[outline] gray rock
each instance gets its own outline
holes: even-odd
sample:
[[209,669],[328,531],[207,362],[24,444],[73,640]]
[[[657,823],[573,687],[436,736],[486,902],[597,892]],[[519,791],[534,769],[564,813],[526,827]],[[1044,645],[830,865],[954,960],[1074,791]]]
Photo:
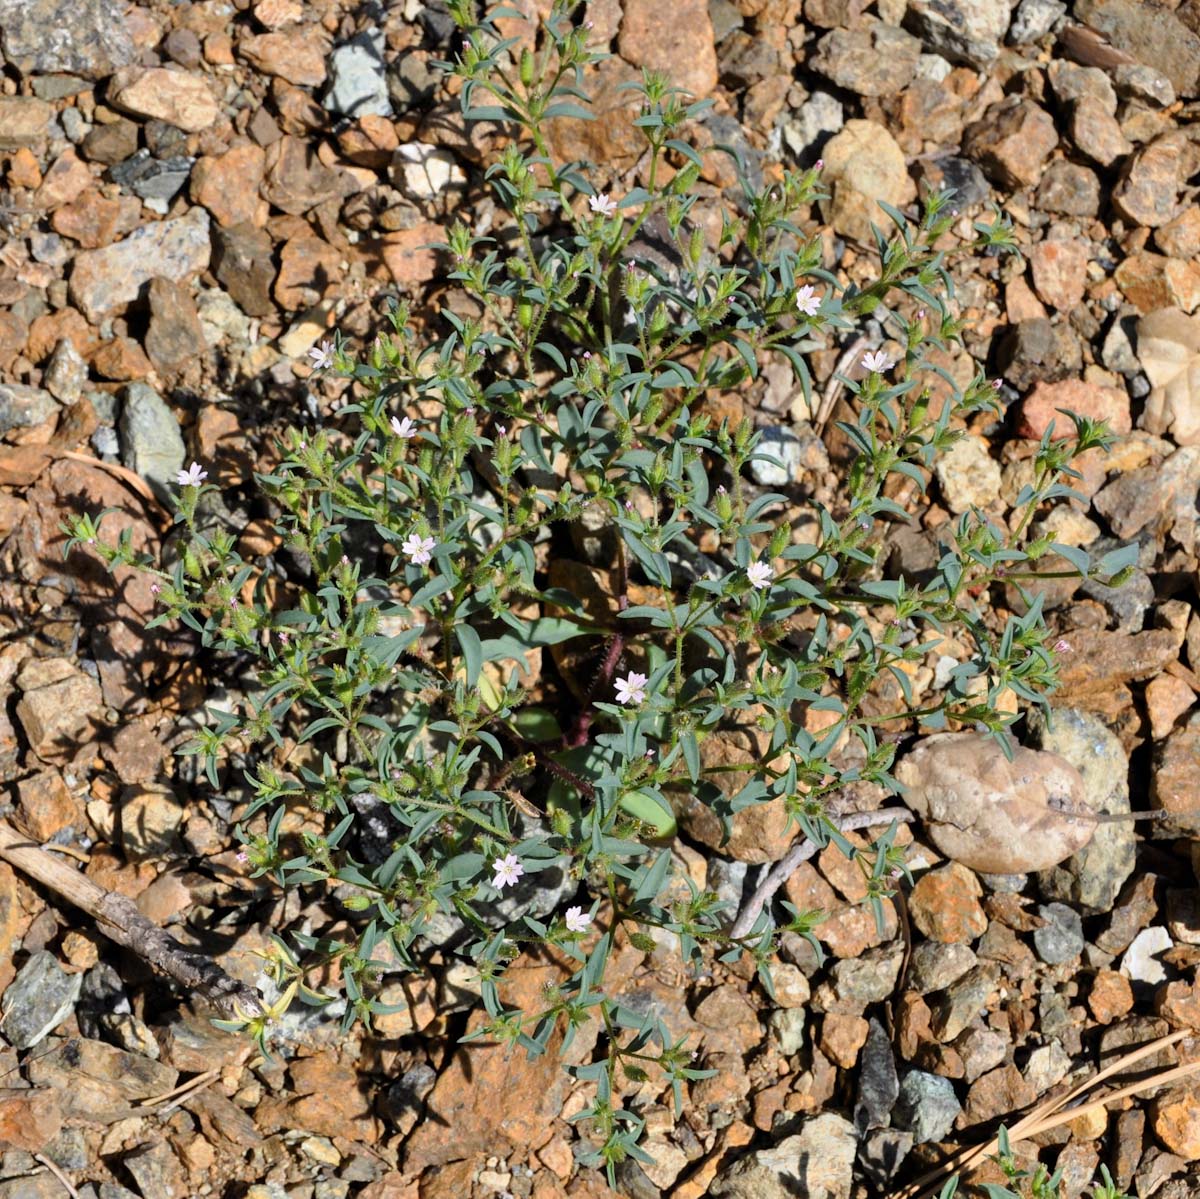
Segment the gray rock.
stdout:
[[803,1120],[800,1133],[785,1138],[775,1146],[747,1154],[717,1176],[707,1193],[727,1199],[787,1199],[800,1193],[808,1199],[848,1199],[851,1192],[853,1163],[857,1149],[857,1140],[851,1123],[834,1112]]
[[955,982],[976,965],[978,960],[973,950],[967,944],[944,944],[932,941],[922,941],[914,948],[910,965],[909,984],[922,995],[943,989]]
[[1076,910],[1062,903],[1053,903],[1039,906],[1037,914],[1048,922],[1033,932],[1035,949],[1040,960],[1049,965],[1059,965],[1075,959],[1082,953],[1085,942],[1082,930],[1082,919]]
[[1064,59],[1055,59],[1049,65],[1047,76],[1055,96],[1062,107],[1077,101],[1088,99],[1097,101],[1103,111],[1110,115],[1116,114],[1117,96],[1107,74],[1098,68],[1082,66]]
[[1116,66],[1113,76],[1117,91],[1122,97],[1142,101],[1157,107],[1167,107],[1176,101],[1176,93],[1169,79],[1153,67],[1138,63],[1126,64]]
[[808,61],[811,68],[829,79],[838,86],[864,96],[877,97],[893,95],[904,89],[913,79],[920,54],[920,42],[899,28],[874,20],[849,28],[833,29],[819,40],[816,54]]
[[41,949],[28,959],[4,993],[0,1031],[15,1050],[24,1050],[35,1046],[72,1014],[82,986],[83,974],[66,974],[53,954]]
[[49,393],[64,404],[73,403],[80,398],[88,373],[87,365],[70,340],[65,338],[59,341],[45,368],[42,381]]
[[784,1057],[790,1057],[800,1051],[805,1043],[806,1029],[809,1017],[807,1011],[803,1008],[775,1009],[769,1016],[768,1024],[778,1044],[780,1052]]
[[1173,947],[1173,941],[1169,930],[1162,926],[1151,926],[1138,933],[1121,959],[1121,971],[1134,981],[1155,985],[1167,980],[1166,970],[1157,956]]
[[1071,1059],[1059,1041],[1054,1040],[1035,1050],[1031,1053],[1023,1071],[1024,1076],[1039,1097],[1063,1079],[1071,1069]]
[[48,390],[21,384],[0,384],[0,435],[18,428],[34,427],[41,424],[57,411],[59,404],[53,395]]
[[185,448],[178,422],[169,407],[158,393],[144,383],[134,382],[125,388],[119,426],[123,464],[150,482],[164,488],[175,483],[175,477],[184,465]]
[[90,321],[97,322],[110,309],[134,301],[144,285],[157,275],[179,282],[208,268],[210,256],[210,220],[206,211],[197,205],[182,217],[145,225],[123,240],[96,250],[86,251],[77,255],[70,281],[71,296]]
[[117,0],[0,0],[0,34],[6,59],[22,75],[69,73],[95,80],[111,74],[118,68],[134,61],[136,50],[126,25],[124,6]]
[[888,1190],[888,1185],[912,1150],[915,1139],[910,1131],[892,1128],[878,1128],[868,1133],[861,1145],[858,1157],[859,1166],[880,1192]]
[[144,200],[157,199],[169,201],[176,195],[188,180],[195,159],[185,156],[154,158],[148,149],[141,149],[129,158],[109,168],[111,177],[125,191],[136,195]]
[[800,475],[803,461],[803,444],[800,438],[790,430],[782,427],[771,427],[764,430],[755,451],[756,455],[764,454],[780,461],[782,466],[756,457],[749,465],[751,477],[761,486],[787,486],[797,481]]
[[1010,22],[1011,12],[1008,0],[909,0],[904,21],[905,27],[918,36],[927,47],[954,61],[982,68],[996,60]]
[[438,85],[438,75],[429,65],[429,55],[419,51],[408,51],[398,56],[387,73],[387,86],[388,96],[397,113],[403,113],[415,107],[424,105],[431,99]]
[[893,1114],[897,1125],[912,1132],[916,1143],[939,1141],[948,1135],[962,1109],[950,1079],[919,1070],[911,1070],[900,1083],[899,1095]]
[[1133,348],[1136,332],[1137,314],[1124,315],[1114,314],[1101,346],[1101,361],[1107,369],[1127,375],[1136,374],[1140,369],[1140,363]]
[[1005,1036],[988,1027],[973,1027],[962,1033],[954,1043],[963,1061],[965,1070],[965,1080],[969,1084],[1004,1061],[1008,1051],[1009,1043]]
[[[1055,708],[1052,728],[1047,728],[1039,715],[1035,713],[1029,724],[1038,747],[1059,754],[1079,770],[1084,782],[1082,797],[1089,807],[1099,813],[1129,813],[1129,760],[1120,741],[1095,715],[1071,708]],[[1110,911],[1135,864],[1136,839],[1132,822],[1118,822],[1099,824],[1089,845],[1059,865],[1038,874],[1039,892],[1047,899],[1080,905],[1093,912]]]
[[832,990],[837,1001],[844,1006],[842,1010],[853,1009],[859,1012],[870,1003],[883,1001],[893,992],[903,958],[903,948],[890,944],[868,950],[857,958],[838,961],[832,968]]
[[708,7],[709,16],[713,27],[714,44],[718,44],[731,33],[743,27],[745,22],[743,17],[736,5],[727,0],[709,0]]
[[1152,66],[1166,76],[1181,97],[1188,98],[1197,95],[1197,81],[1200,74],[1200,36],[1164,7],[1148,5],[1138,0],[1076,0],[1073,10],[1074,17],[1106,37],[1116,48],[1130,54],[1141,63]]
[[[1040,180],[1036,196],[1037,207],[1043,212],[1073,216],[1094,216],[1098,214],[1100,203],[1100,182],[1094,171],[1078,163],[1063,158],[1052,161]],[[1137,369],[1136,359],[1133,369]]]
[[854,1124],[859,1133],[883,1127],[889,1123],[891,1112],[899,1092],[899,1082],[894,1054],[889,1036],[881,1023],[875,1018],[870,1019],[868,1036],[859,1061],[857,1098],[854,1110]]
[[937,997],[935,1002],[930,1004],[932,1014],[931,1029],[941,1042],[951,1041],[966,1029],[982,1012],[998,985],[999,969],[995,963],[985,962],[974,967]]
[[806,157],[815,158],[820,146],[828,137],[842,129],[845,123],[843,104],[837,98],[827,92],[816,91],[789,117],[784,119],[782,126],[782,140],[795,159],[800,160]]
[[1053,30],[1057,22],[1066,14],[1067,6],[1064,0],[1021,0],[1014,13],[1007,40],[1014,45],[1023,45],[1036,41]]
[[[1079,594],[1100,602],[1115,620],[1117,631],[1135,633],[1143,630],[1146,612],[1155,603],[1155,588],[1148,574],[1136,567],[1130,577],[1119,587],[1110,587],[1096,580],[1086,580],[1079,586]],[[1121,545],[1115,539],[1101,538],[1091,548],[1097,558]]]
[[735,913],[739,910],[745,889],[748,863],[726,859],[714,855],[707,861],[706,876],[706,887],[716,893],[720,900],[727,905],[727,912]]
[[100,426],[92,436],[91,443],[97,454],[103,458],[118,456],[120,451],[120,441],[115,429],[109,426]]
[[381,29],[370,27],[335,49],[330,56],[328,66],[330,82],[324,98],[324,106],[330,112],[354,118],[370,115],[391,117],[393,112],[383,58],[384,41]]

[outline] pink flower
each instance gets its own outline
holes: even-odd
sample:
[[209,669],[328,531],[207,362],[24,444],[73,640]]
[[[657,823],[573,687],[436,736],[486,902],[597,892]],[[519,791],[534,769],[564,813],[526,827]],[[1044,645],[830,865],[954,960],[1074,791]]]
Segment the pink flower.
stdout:
[[775,572],[770,564],[755,560],[747,569],[747,576],[753,588],[757,590],[768,589]]
[[631,703],[638,704],[643,702],[646,695],[645,688],[648,678],[645,674],[631,672],[623,679],[619,678],[615,680],[616,697],[619,703],[627,705]]
[[151,585],[150,590],[151,594],[156,596],[161,593],[161,586],[156,582]]
[[247,862],[249,856],[246,850],[242,849],[237,852],[236,856],[236,860],[241,863]]
[[427,564],[431,559],[431,552],[436,546],[435,540],[431,537],[422,537],[414,530],[401,547],[402,552],[407,555],[412,563],[419,565]]
[[501,889],[505,886],[515,885],[524,872],[523,866],[515,854],[509,853],[505,857],[495,859],[492,865],[495,875],[491,883],[496,889]]
[[607,218],[613,216],[617,210],[617,203],[606,193],[602,192],[588,198],[588,205],[592,212]]
[[1054,643],[1053,648],[1054,652],[1059,653],[1066,653],[1071,651],[1072,647],[1067,640],[1060,638]]
[[313,370],[327,369],[333,365],[333,346],[329,340],[325,340],[321,344],[310,349],[308,353]]
[[815,317],[820,309],[821,297],[810,284],[797,289],[795,300],[798,309],[804,316]]
[[573,906],[567,909],[565,916],[565,923],[568,930],[575,933],[582,933],[586,931],[592,920],[592,916],[584,912],[581,906]]
[[176,483],[181,486],[190,486],[199,487],[208,476],[207,472],[201,468],[198,463],[193,462],[189,468],[179,470],[176,477]]
[[406,416],[402,419],[392,415],[390,422],[390,426],[396,436],[402,439],[407,439],[411,438],[416,429],[416,425],[410,418]]
[[890,369],[893,364],[884,352],[881,350],[865,354],[862,359],[862,366],[871,373],[882,373]]

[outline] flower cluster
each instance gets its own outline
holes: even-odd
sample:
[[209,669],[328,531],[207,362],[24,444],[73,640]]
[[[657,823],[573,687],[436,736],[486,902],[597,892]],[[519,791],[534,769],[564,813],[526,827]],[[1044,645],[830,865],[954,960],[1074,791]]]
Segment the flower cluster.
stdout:
[[[645,160],[640,184],[616,198],[546,154],[545,125],[581,102],[580,71],[596,59],[568,0],[552,0],[538,33],[543,54],[507,61],[515,44],[466,0],[449,0],[464,37],[454,71],[469,118],[497,103],[517,133],[481,177],[496,193],[496,226],[485,236],[455,222],[441,247],[465,304],[445,307],[446,336],[394,305],[385,332],[359,353],[338,334],[310,351],[314,390],[335,373],[348,401],[320,427],[287,429],[271,472],[257,476],[291,554],[259,562],[199,512],[208,472],[197,462],[178,473],[180,549],[168,568],[102,538],[94,516],[75,517],[68,546],[153,573],[159,623],[181,621],[218,662],[237,662],[241,703],[199,716],[192,744],[208,784],[234,806],[247,867],[280,888],[326,884],[346,911],[327,938],[296,935],[285,968],[298,987],[339,962],[353,1021],[380,1012],[373,952],[386,938],[389,960],[416,970],[417,948],[452,925],[467,929],[489,1019],[483,1031],[544,1051],[555,1028],[602,1016],[601,1059],[575,1070],[594,1089],[595,1163],[610,1167],[633,1151],[640,1126],[611,1088],[623,1069],[650,1070],[673,1093],[702,1075],[661,1022],[647,1021],[602,984],[617,936],[646,953],[674,943],[690,968],[749,953],[766,987],[783,932],[814,938],[810,915],[769,906],[736,936],[715,894],[673,879],[669,841],[700,804],[728,832],[747,808],[773,804],[816,843],[839,845],[872,872],[866,901],[880,920],[899,865],[885,833],[866,850],[845,842],[824,804],[849,779],[894,789],[891,765],[900,735],[959,724],[1001,739],[1016,714],[1001,696],[1042,703],[1066,644],[1049,633],[1037,604],[998,632],[974,617],[974,599],[998,579],[1030,578],[1046,545],[1026,537],[1031,515],[1063,493],[1073,455],[1105,442],[1099,427],[1078,417],[1073,441],[1044,439],[1012,529],[971,511],[945,530],[941,561],[928,579],[884,578],[889,523],[902,517],[889,482],[923,477],[975,412],[1000,409],[994,386],[980,375],[933,417],[924,383],[960,328],[939,283],[949,195],[930,196],[915,226],[899,214],[878,280],[849,288],[822,269],[819,239],[796,236],[795,215],[820,195],[820,165],[746,196],[738,209],[699,218],[701,153],[685,141],[703,111],[651,72],[637,86]],[[834,504],[816,505],[799,488],[756,488],[751,468],[770,456],[753,424],[712,415],[773,356],[811,393],[810,351],[846,336],[870,313],[885,335],[842,380],[857,415],[841,425],[857,454]],[[513,955],[532,938],[556,946],[564,978],[536,1011],[505,1011],[497,985]],[[943,693],[912,693],[921,662],[948,628],[970,654]],[[639,259],[633,240],[651,218],[674,243],[674,273]],[[731,770],[721,740],[751,734],[763,753]],[[1007,243],[1000,219],[961,249],[966,254]],[[1129,559],[1120,551],[1080,571],[1117,578]]]

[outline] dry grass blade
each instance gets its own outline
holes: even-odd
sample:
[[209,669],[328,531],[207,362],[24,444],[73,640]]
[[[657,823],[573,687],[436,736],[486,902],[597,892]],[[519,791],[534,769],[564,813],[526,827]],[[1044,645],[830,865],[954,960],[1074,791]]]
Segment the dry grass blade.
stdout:
[[[1061,1110],[1111,1077],[1127,1071],[1139,1062],[1195,1034],[1187,1029],[1162,1036],[1130,1052],[1092,1076],[1061,1094],[1039,1104],[1008,1129],[1009,1140],[1013,1143],[1067,1123],[1085,1113],[1097,1110],[1114,1101],[1176,1081],[1200,1070],[1200,1060],[1165,1069],[1152,1076],[1083,1104]],[[987,1142],[958,1150],[937,1168],[929,1171],[901,1190],[892,1193],[889,1199],[922,1199],[935,1193],[951,1174],[967,1169],[998,1149],[998,1139],[994,1138]]]

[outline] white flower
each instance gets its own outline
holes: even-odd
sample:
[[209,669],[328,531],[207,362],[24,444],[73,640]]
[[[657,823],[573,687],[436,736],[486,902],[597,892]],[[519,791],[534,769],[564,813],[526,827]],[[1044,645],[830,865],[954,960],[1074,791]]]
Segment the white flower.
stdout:
[[607,193],[603,192],[588,198],[589,207],[593,213],[608,217],[613,216],[617,210],[617,204]]
[[767,563],[755,560],[747,569],[747,576],[753,588],[760,590],[768,588],[774,575],[773,567]]
[[329,368],[333,363],[333,346],[329,340],[325,340],[321,344],[310,349],[308,353],[313,369],[319,370]]
[[619,678],[615,680],[616,697],[621,704],[639,704],[646,698],[645,686],[648,680],[646,675],[636,672],[630,672],[625,679]]
[[416,427],[415,423],[407,416],[402,419],[392,415],[390,422],[391,427],[396,436],[402,439],[407,439],[411,437],[415,431]]
[[585,932],[590,924],[592,919],[591,915],[584,912],[581,906],[573,906],[567,909],[565,916],[565,921],[567,929],[572,932],[579,933]]
[[199,487],[208,476],[207,472],[197,463],[193,462],[187,470],[180,469],[176,477],[176,483],[181,486],[190,486]]
[[865,354],[862,359],[862,366],[867,370],[873,373],[882,373],[890,369],[893,364],[882,350]]
[[822,298],[811,285],[805,285],[797,290],[795,300],[798,310],[804,315],[810,317],[816,316],[819,310]]
[[509,853],[503,858],[495,859],[492,865],[495,875],[491,884],[498,889],[516,884],[518,880],[524,873],[523,867],[515,854]]
[[401,547],[402,552],[407,555],[412,563],[419,565],[427,564],[431,559],[431,551],[435,548],[436,542],[432,537],[422,537],[416,532],[412,532]]

